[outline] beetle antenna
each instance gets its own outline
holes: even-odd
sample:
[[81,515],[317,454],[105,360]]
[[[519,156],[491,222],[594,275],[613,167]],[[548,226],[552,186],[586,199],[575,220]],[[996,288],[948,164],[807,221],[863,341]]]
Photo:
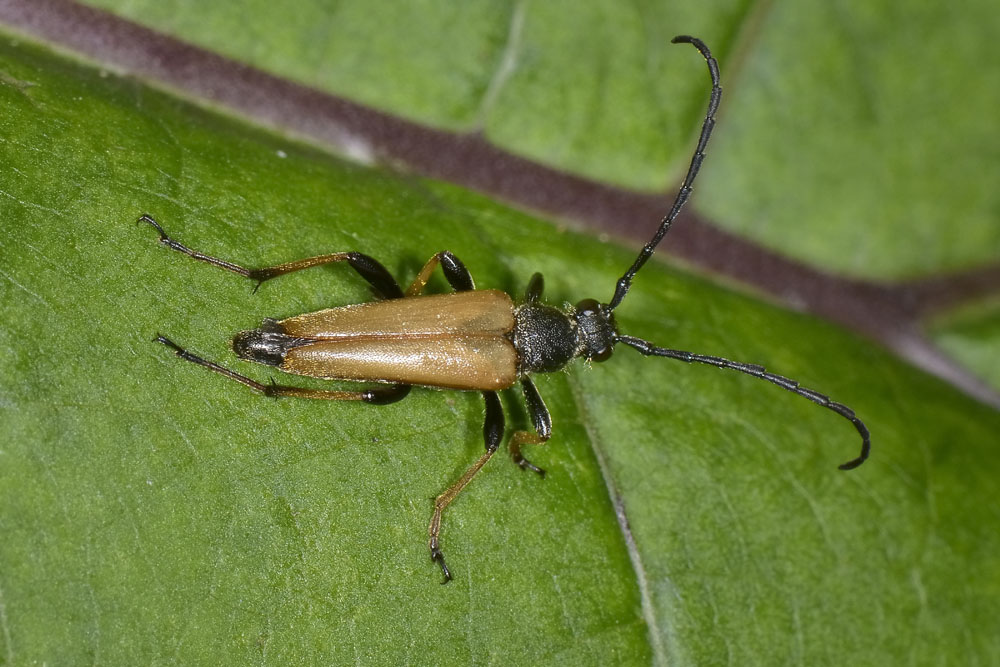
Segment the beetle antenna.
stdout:
[[849,407],[831,400],[830,398],[813,390],[801,386],[796,381],[767,371],[763,366],[732,361],[723,358],[658,347],[642,339],[629,336],[619,335],[616,340],[636,349],[645,356],[657,356],[675,359],[690,363],[702,363],[721,368],[735,370],[765,380],[833,411],[851,422],[861,436],[862,444],[860,455],[856,458],[840,465],[840,470],[848,470],[858,467],[868,458],[871,446],[869,430]]
[[721,97],[720,75],[718,64],[707,46],[699,39],[685,35],[672,38],[672,43],[689,43],[699,50],[706,61],[712,81],[712,87],[708,109],[703,122],[700,137],[683,183],[668,214],[662,220],[658,229],[650,241],[645,244],[634,263],[617,282],[614,296],[606,308],[608,312],[613,311],[621,302],[629,290],[634,277],[650,257],[669,230],[671,225],[690,196],[693,182],[699,171],[705,155],[705,149],[715,124],[715,117]]

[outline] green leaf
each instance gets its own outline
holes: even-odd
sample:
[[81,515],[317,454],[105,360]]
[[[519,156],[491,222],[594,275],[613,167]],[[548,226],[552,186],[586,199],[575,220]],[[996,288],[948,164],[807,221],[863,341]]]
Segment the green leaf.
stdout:
[[294,12],[275,2],[206,3],[193,0],[90,0],[86,2],[239,61],[427,125],[459,132],[477,131],[513,153],[603,182],[644,190],[661,190],[678,179],[708,94],[701,63],[668,41],[681,32],[702,37],[721,59],[725,94],[717,133],[699,190],[694,206],[717,224],[815,267],[867,279],[888,280],[966,269],[1000,260],[1000,192],[993,177],[999,148],[994,116],[1000,105],[1000,55],[993,45],[1000,23],[993,0],[971,0],[958,11],[946,3],[911,4],[888,0],[860,3],[742,2],[659,3],[583,2],[449,2],[372,3],[365,0],[296,3]]
[[[1000,615],[996,440],[1000,417],[852,335],[654,262],[644,270],[618,314],[622,330],[666,345],[763,363],[856,408],[875,433],[873,460],[850,474],[834,467],[857,453],[851,425],[808,402],[756,380],[619,351],[610,362],[537,378],[556,425],[553,439],[530,455],[550,473],[541,481],[498,455],[446,513],[443,545],[457,579],[443,588],[425,547],[431,500],[481,453],[481,399],[477,394],[416,390],[406,401],[386,407],[259,398],[235,383],[179,360],[151,340],[156,332],[263,381],[281,374],[235,361],[227,342],[232,333],[281,316],[370,299],[370,291],[343,265],[307,271],[266,284],[255,294],[247,281],[167,250],[136,217],[152,213],[179,241],[251,267],[337,250],[358,249],[378,257],[400,278],[411,277],[433,251],[450,248],[472,269],[478,285],[520,293],[532,271],[544,271],[551,303],[607,297],[634,252],[552,227],[447,184],[360,167],[196,108],[137,82],[92,70],[7,39],[0,42],[0,164],[0,314],[0,656],[7,663],[209,663],[551,664],[738,663],[866,664],[997,661],[1000,645],[987,620]],[[528,425],[517,393],[510,392],[511,428]]]
[[975,374],[994,387],[1000,389],[1000,303],[995,300],[971,304],[939,318],[931,327],[931,334],[937,344]]
[[705,82],[701,77],[672,75],[679,63],[689,63],[688,74],[702,66],[692,54],[684,61],[670,45],[670,38],[683,31],[728,38],[737,29],[749,2],[707,2],[697,12],[680,7],[628,6],[609,0],[579,3],[451,2],[444,0],[383,3],[349,0],[336,3],[300,2],[293,13],[281,4],[257,0],[235,4],[190,1],[97,0],[85,3],[111,11],[159,31],[279,75],[433,127],[461,132],[482,131],[490,140],[518,154],[596,179],[647,189],[661,188],[678,152],[686,152],[704,98]]
[[1000,24],[993,2],[974,0],[958,11],[942,3],[913,4],[882,0],[869,3],[774,3],[754,38],[756,47],[741,67],[739,84],[726,101],[718,137],[699,187],[715,195],[699,199],[698,208],[720,225],[812,265],[848,275],[885,281],[955,271],[1000,261],[1000,193],[993,183],[1000,143],[991,112],[1000,106],[1000,57],[991,44]]

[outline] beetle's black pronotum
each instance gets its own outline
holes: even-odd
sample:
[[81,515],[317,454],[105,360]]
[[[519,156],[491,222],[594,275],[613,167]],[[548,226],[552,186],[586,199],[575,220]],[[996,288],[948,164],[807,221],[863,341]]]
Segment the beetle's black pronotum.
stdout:
[[[380,301],[334,308],[280,320],[265,319],[259,329],[237,333],[232,342],[234,352],[243,359],[269,365],[289,373],[331,379],[380,382],[385,384],[356,391],[320,390],[261,383],[196,356],[160,335],[155,340],[173,349],[176,355],[241,383],[266,396],[359,401],[376,404],[392,403],[406,397],[412,385],[481,391],[485,400],[485,453],[434,501],[429,543],[431,559],[440,565],[446,582],[452,578],[439,545],[442,513],[498,450],[504,434],[504,416],[497,392],[520,382],[534,431],[515,431],[508,446],[516,464],[544,476],[544,472],[522,456],[522,446],[546,443],[552,431],[550,414],[529,376],[563,369],[576,356],[597,362],[610,358],[615,344],[621,342],[647,356],[659,356],[735,370],[770,382],[833,411],[850,421],[863,439],[860,456],[840,466],[844,471],[858,466],[869,456],[870,436],[865,425],[850,408],[760,366],[655,346],[647,341],[618,333],[613,313],[627,295],[633,279],[662,240],[688,198],[703,159],[721,96],[718,65],[703,41],[681,35],[672,41],[694,44],[706,60],[712,81],[711,97],[694,155],[675,201],[656,232],[618,282],[609,304],[588,298],[565,310],[542,304],[543,279],[537,272],[529,281],[523,303],[516,305],[503,291],[475,289],[471,275],[462,262],[449,251],[438,252],[424,266],[405,292],[379,261],[358,252],[339,252],[259,269],[249,269],[192,250],[169,237],[154,219],[144,214],[140,219],[158,230],[161,243],[186,255],[262,283],[277,276],[333,262],[346,262],[384,298]],[[440,266],[454,293],[420,296],[434,268]]]

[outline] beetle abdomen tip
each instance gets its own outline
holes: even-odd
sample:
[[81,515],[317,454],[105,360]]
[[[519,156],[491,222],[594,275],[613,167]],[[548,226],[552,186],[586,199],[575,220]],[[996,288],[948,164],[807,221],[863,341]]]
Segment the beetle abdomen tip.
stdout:
[[276,367],[281,367],[288,350],[303,345],[305,340],[282,333],[257,329],[258,330],[243,331],[235,335],[232,341],[232,348],[236,355],[242,359]]

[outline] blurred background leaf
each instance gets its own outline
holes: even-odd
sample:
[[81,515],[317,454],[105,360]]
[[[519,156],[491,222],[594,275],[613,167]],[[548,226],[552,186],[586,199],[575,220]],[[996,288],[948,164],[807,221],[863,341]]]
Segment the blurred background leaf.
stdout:
[[694,206],[717,224],[815,267],[862,278],[897,279],[957,270],[1000,261],[1000,193],[994,178],[1000,147],[993,111],[1000,108],[1000,53],[993,46],[1000,19],[991,0],[970,0],[959,11],[945,3],[910,4],[894,0],[818,4],[724,0],[696,3],[544,2],[446,1],[372,3],[364,0],[298,2],[291,13],[283,4],[257,0],[212,4],[191,0],[90,0],[86,2],[241,62],[433,127],[460,132],[479,131],[500,147],[551,166],[626,188],[659,191],[674,182],[703,111],[706,85],[693,58],[668,43],[676,33],[694,34],[708,42],[722,61],[727,93],[717,134],[699,189],[712,194],[695,199]]
[[931,333],[937,344],[969,368],[974,369],[977,375],[994,387],[1000,389],[1000,303],[994,300],[971,303],[939,318],[932,324]]

